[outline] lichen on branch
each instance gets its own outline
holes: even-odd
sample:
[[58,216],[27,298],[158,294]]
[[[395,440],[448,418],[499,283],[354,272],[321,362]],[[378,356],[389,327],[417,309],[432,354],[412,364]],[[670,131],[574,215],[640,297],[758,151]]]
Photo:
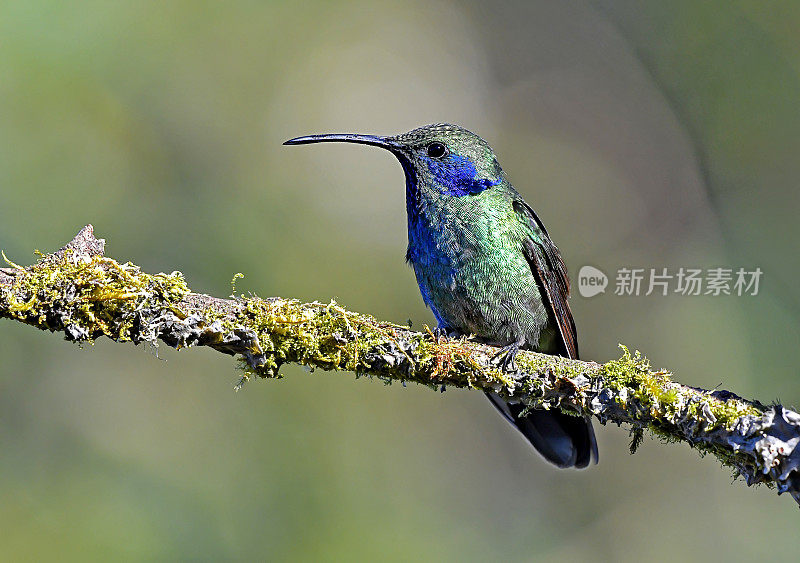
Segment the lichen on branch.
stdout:
[[242,382],[252,377],[278,377],[283,363],[296,363],[326,370],[345,370],[390,381],[415,382],[434,388],[450,386],[490,390],[529,408],[560,409],[565,412],[631,426],[635,445],[644,429],[672,441],[685,441],[702,453],[711,453],[749,484],[765,483],[800,500],[800,414],[777,405],[766,406],[725,391],[710,391],[678,384],[669,372],[652,369],[645,357],[623,348],[622,358],[601,364],[521,351],[517,358],[518,372],[502,372],[492,360],[498,349],[465,339],[444,339],[348,310],[336,303],[303,303],[294,299],[247,297],[224,299],[191,292],[180,272],[149,274],[130,263],[120,263],[104,255],[104,240],[95,238],[90,224],[60,251],[42,256],[33,266],[21,267],[3,256],[8,267],[0,268],[0,317],[16,320],[46,330],[63,333],[68,340],[88,343],[104,335],[114,341],[157,344],[161,342],[178,349],[194,346],[207,346],[240,359],[244,372]]

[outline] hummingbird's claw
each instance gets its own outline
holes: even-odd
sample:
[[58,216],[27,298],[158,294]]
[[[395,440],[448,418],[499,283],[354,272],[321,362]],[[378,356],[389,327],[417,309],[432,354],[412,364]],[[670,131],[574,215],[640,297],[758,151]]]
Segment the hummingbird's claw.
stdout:
[[496,362],[498,367],[503,371],[514,373],[519,371],[518,367],[515,361],[516,356],[519,351],[521,343],[515,342],[504,347],[496,354],[491,358],[493,362]]
[[456,339],[461,337],[463,335],[459,332],[454,330],[439,326],[430,331],[434,340],[438,343],[440,339]]

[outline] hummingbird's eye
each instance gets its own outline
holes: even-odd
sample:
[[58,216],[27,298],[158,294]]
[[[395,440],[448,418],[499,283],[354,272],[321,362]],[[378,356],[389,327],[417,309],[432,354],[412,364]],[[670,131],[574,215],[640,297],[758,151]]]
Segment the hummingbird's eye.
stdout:
[[427,147],[427,155],[432,158],[442,158],[447,153],[447,149],[442,143],[436,142],[431,142]]

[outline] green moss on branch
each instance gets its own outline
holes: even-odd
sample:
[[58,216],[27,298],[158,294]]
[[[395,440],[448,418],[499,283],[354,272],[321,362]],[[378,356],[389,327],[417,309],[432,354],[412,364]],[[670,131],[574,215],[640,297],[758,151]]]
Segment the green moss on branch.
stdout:
[[104,256],[104,241],[95,238],[89,225],[69,245],[26,268],[7,261],[9,268],[0,268],[0,317],[17,320],[44,330],[63,332],[69,340],[89,342],[103,336],[122,342],[163,342],[178,349],[201,345],[241,358],[246,380],[254,376],[278,377],[281,364],[297,363],[326,370],[345,370],[393,381],[410,381],[436,388],[447,385],[493,391],[528,408],[547,408],[632,426],[636,432],[647,429],[672,441],[685,441],[705,454],[710,452],[745,478],[748,484],[765,483],[800,500],[800,448],[800,415],[779,405],[765,406],[724,391],[708,391],[675,383],[669,372],[652,369],[646,358],[623,347],[622,358],[601,364],[526,352],[518,354],[518,373],[502,373],[491,360],[498,350],[469,340],[438,340],[429,332],[423,333],[347,310],[336,303],[303,303],[293,299],[271,298],[221,299],[191,292],[180,273],[149,275],[131,263],[122,264]]

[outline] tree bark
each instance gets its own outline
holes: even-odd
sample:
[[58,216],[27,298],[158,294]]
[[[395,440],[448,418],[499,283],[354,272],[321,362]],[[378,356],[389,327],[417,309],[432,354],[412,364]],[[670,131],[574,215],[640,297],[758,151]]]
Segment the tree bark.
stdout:
[[448,386],[490,390],[532,408],[547,408],[632,426],[632,452],[645,429],[673,441],[683,441],[703,453],[712,453],[750,485],[762,483],[788,493],[800,504],[800,414],[776,404],[768,405],[743,399],[728,391],[699,389],[674,382],[669,372],[651,369],[647,359],[624,348],[622,358],[602,364],[522,351],[517,357],[517,373],[501,372],[491,360],[498,349],[465,339],[449,340],[346,310],[336,303],[302,303],[294,299],[247,297],[224,299],[191,292],[180,273],[147,275],[134,265],[120,263],[104,255],[104,240],[95,238],[90,224],[63,248],[24,268],[4,258],[8,266],[0,269],[0,316],[64,335],[69,340],[84,342],[105,336],[119,342],[164,343],[177,349],[202,345],[239,358],[244,375],[237,388],[251,377],[279,377],[280,365],[291,362],[326,370],[345,370],[390,381],[417,382],[436,389]]

